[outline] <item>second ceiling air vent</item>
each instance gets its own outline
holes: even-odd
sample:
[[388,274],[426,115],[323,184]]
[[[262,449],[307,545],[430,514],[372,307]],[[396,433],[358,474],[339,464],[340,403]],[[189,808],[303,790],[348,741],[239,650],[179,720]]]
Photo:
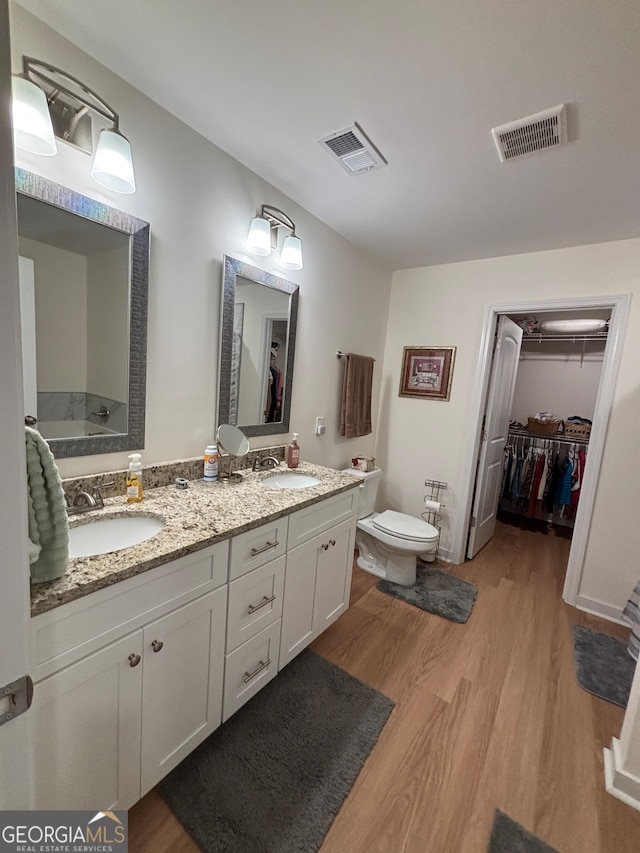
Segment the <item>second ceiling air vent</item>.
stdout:
[[516,158],[530,153],[566,144],[568,140],[567,135],[566,105],[562,104],[557,106],[524,118],[492,129],[492,133],[501,162]]
[[353,175],[368,172],[386,165],[386,161],[356,122],[348,127],[315,140],[333,159],[337,160],[345,171]]

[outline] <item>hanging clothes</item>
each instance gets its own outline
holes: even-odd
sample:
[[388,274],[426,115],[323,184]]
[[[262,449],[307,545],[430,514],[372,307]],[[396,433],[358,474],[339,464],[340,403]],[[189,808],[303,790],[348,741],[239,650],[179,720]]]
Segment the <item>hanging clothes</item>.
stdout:
[[500,494],[503,507],[530,517],[551,522],[562,519],[573,521],[577,510],[586,460],[586,447],[560,440],[528,436],[517,435],[510,438],[512,442],[505,446]]

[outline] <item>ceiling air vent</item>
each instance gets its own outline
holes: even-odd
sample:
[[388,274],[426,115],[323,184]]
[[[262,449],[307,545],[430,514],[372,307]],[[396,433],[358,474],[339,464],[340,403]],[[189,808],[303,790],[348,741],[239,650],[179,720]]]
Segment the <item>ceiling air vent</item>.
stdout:
[[316,142],[334,159],[339,163],[346,172],[353,175],[371,171],[384,166],[387,162],[364,133],[356,122],[348,127],[324,137],[317,138]]
[[497,147],[501,163],[533,152],[555,147],[567,143],[566,105],[562,104],[552,108],[527,117],[492,129],[492,134]]

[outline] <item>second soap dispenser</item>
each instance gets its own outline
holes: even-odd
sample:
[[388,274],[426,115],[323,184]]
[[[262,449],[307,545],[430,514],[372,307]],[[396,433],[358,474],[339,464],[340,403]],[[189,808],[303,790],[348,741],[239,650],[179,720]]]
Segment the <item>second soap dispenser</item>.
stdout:
[[288,445],[287,450],[286,459],[288,468],[297,468],[299,463],[300,453],[300,448],[297,441],[298,435],[295,431],[292,435],[292,442]]

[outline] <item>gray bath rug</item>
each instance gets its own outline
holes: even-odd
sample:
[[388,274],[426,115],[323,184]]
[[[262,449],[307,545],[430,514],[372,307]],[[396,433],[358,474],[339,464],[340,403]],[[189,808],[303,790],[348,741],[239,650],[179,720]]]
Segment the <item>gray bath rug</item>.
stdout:
[[172,810],[204,853],[314,853],[318,848],[362,768],[394,706],[394,702],[310,650],[305,650],[242,708],[205,741],[161,782],[161,791]]
[[385,580],[380,580],[375,587],[385,593],[424,610],[457,623],[465,623],[470,616],[478,591],[475,585],[451,575],[432,569],[422,569],[418,566],[416,583],[408,587]]
[[585,691],[622,707],[626,708],[634,675],[636,663],[627,650],[627,645],[621,640],[585,627],[574,625],[573,632],[574,664],[578,683]]
[[504,813],[496,809],[491,836],[487,853],[557,853],[557,851],[530,833],[519,824],[511,819]]

